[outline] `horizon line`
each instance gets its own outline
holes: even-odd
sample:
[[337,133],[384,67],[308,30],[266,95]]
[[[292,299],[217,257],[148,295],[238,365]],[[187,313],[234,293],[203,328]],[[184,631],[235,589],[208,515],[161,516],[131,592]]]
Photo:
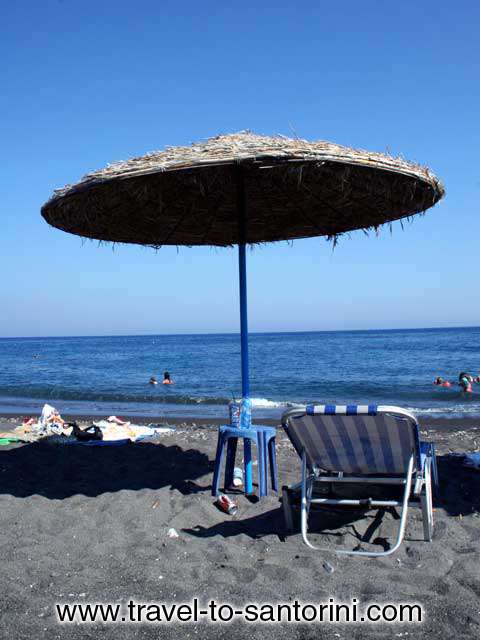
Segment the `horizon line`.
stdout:
[[[189,336],[217,336],[240,335],[240,331],[206,332],[157,333],[152,330],[137,330],[137,333],[127,333],[117,332],[110,334],[96,334],[54,335],[43,336],[41,335],[33,336],[29,335],[25,336],[0,336],[0,340],[37,339],[91,338],[136,337],[166,337]],[[365,329],[325,329],[319,330],[315,329],[303,330],[271,331],[249,331],[249,335],[288,334],[327,333],[381,332],[410,331],[427,331],[442,330],[465,329],[479,329],[480,325],[459,325],[455,326],[413,327],[377,328]]]

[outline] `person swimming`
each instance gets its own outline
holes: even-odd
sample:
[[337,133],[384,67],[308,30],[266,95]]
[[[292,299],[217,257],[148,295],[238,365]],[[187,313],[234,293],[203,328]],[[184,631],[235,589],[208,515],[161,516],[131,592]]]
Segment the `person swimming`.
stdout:
[[162,384],[174,384],[173,380],[171,380],[170,374],[168,371],[164,371],[164,380],[163,378]]
[[464,393],[471,393],[473,392],[472,387],[473,377],[469,374],[465,372],[461,372],[459,375],[459,383],[458,383]]
[[447,388],[451,387],[451,383],[449,381],[445,380],[440,376],[439,376],[434,380],[433,384],[440,387]]
[[158,383],[158,382],[155,376],[152,376],[149,381],[149,384],[153,385],[157,385]]

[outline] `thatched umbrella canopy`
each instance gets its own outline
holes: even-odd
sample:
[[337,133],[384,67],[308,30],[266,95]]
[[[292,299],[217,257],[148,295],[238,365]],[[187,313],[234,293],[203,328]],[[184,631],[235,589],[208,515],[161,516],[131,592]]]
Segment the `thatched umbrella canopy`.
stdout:
[[[352,149],[325,141],[313,142],[279,136],[271,137],[243,132],[220,136],[186,147],[175,147],[111,165],[88,174],[78,182],[55,191],[53,197],[42,207],[42,215],[49,224],[71,233],[99,240],[140,244],[158,247],[164,245],[206,245],[227,246],[240,243],[258,243],[323,235],[331,237],[359,228],[368,229],[424,211],[440,200],[445,193],[442,184],[428,168],[383,154]],[[247,224],[243,232],[238,226],[238,165],[241,169],[247,204]]]
[[[382,154],[355,150],[326,142],[311,143],[304,140],[261,136],[243,132],[237,134],[220,136],[186,147],[171,148],[115,164],[89,174],[77,183],[58,190],[42,209],[42,215],[49,224],[71,233],[99,240],[141,244],[156,247],[164,245],[239,245],[240,309],[242,379],[242,426],[250,425],[249,400],[246,264],[245,244],[258,243],[323,235],[334,238],[341,233],[361,228],[368,229],[424,211],[440,200],[445,192],[441,183],[427,168]],[[245,489],[248,494],[253,491],[250,443],[246,440],[244,445]],[[229,477],[233,478],[234,455],[229,458]]]

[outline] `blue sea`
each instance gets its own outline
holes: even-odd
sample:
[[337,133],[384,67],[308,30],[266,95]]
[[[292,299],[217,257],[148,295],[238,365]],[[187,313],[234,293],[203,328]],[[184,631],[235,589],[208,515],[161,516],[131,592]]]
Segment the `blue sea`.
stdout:
[[[240,342],[237,334],[210,335],[165,335],[98,337],[16,338],[0,339],[0,413],[34,414],[39,412],[44,402],[52,404],[64,413],[76,414],[197,418],[226,417],[228,400],[240,396]],[[378,403],[399,405],[421,414],[443,417],[480,416],[480,385],[473,386],[476,391],[470,398],[462,395],[456,385],[449,389],[438,389],[431,383],[438,374],[456,383],[461,370],[477,375],[480,369],[480,328],[445,329],[389,330],[250,334],[251,393],[255,418],[278,418],[287,407],[305,403]],[[147,384],[152,374],[161,380],[164,369],[169,370],[176,385],[169,386]]]

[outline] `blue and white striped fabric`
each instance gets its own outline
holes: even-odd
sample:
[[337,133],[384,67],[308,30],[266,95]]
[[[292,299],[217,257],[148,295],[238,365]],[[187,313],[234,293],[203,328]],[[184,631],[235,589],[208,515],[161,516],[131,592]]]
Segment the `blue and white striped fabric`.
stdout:
[[317,414],[324,415],[377,415],[377,405],[306,405],[306,411],[307,415],[313,415]]
[[294,446],[299,454],[305,449],[309,469],[315,467],[331,472],[342,472],[352,474],[405,474],[410,457],[414,452],[416,459],[416,465],[420,466],[420,449],[417,423],[414,417],[399,409],[397,414],[391,410],[385,411],[373,405],[349,405],[345,406],[323,405],[309,405],[302,411],[289,411],[282,422]]

